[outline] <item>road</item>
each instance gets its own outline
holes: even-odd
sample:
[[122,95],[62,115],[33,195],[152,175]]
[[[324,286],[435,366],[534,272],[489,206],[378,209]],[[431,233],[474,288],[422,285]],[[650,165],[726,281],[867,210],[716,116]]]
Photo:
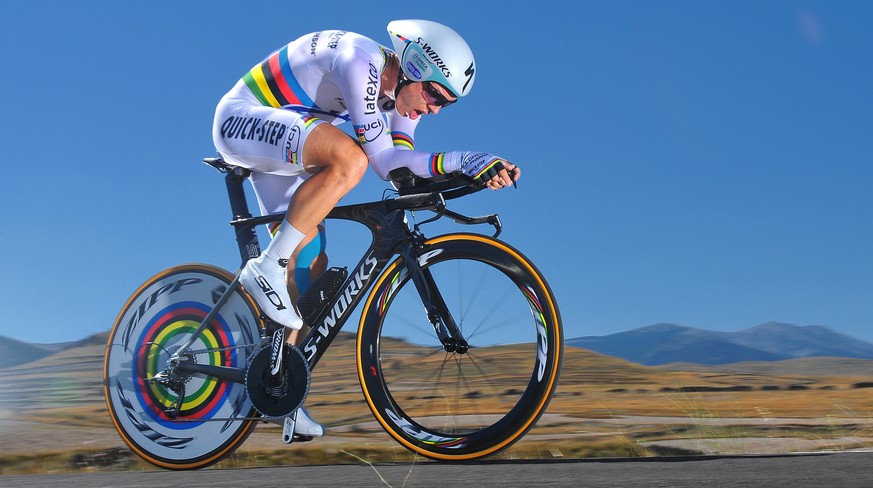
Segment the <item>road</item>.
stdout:
[[554,486],[639,488],[762,487],[772,488],[841,487],[873,487],[873,475],[869,467],[873,457],[873,452],[841,452],[843,453],[766,456],[628,459],[503,462],[481,462],[462,465],[437,463],[287,467],[276,467],[186,472],[153,471],[140,472],[85,473],[61,475],[0,476],[0,484],[4,487],[30,487],[61,486],[68,488],[116,487],[147,488],[170,486],[199,487],[279,486],[332,487],[430,487],[446,485],[480,487],[550,487]]

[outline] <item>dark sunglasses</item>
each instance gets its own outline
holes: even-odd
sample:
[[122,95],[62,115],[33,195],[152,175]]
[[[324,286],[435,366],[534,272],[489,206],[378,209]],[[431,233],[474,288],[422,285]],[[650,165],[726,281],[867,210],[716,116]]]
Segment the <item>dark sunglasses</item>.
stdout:
[[450,100],[436,89],[433,82],[423,82],[423,88],[428,94],[430,98],[435,101],[430,104],[439,107],[444,107],[449,105],[457,101],[457,99],[453,100]]

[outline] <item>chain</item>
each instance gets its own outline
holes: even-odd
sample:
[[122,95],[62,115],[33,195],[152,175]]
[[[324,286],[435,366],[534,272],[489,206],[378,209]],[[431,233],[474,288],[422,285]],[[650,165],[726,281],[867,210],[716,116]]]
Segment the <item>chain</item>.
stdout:
[[[243,349],[247,349],[259,347],[262,344],[238,344],[238,345],[216,348],[189,350],[185,352],[193,355],[216,352],[221,352],[229,350]],[[175,352],[181,347],[179,345],[175,346],[171,352]]]
[[260,421],[283,420],[287,417],[273,416],[265,416],[257,415],[259,416],[247,417],[233,417],[219,418],[201,419],[197,419],[186,417],[180,417],[169,419],[173,422],[208,422],[231,421],[249,421],[256,420]]

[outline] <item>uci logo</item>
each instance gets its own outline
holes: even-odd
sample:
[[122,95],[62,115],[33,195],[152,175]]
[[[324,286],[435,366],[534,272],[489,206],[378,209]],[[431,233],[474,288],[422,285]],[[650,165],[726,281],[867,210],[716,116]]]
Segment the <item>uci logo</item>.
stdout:
[[417,79],[421,79],[422,77],[421,71],[410,61],[408,61],[406,66],[408,71],[413,77]]
[[359,141],[362,143],[368,143],[373,141],[382,134],[385,125],[381,119],[377,119],[372,122],[358,126],[354,126],[355,131]]

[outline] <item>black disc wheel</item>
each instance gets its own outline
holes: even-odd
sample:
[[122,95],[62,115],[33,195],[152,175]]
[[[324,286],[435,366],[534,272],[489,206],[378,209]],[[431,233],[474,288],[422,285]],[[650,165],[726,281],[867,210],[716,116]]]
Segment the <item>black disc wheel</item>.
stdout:
[[431,279],[462,336],[462,341],[448,346],[439,340],[422,307],[422,300],[402,259],[393,261],[378,279],[367,300],[359,327],[357,360],[359,378],[372,414],[391,436],[413,452],[436,460],[461,461],[498,453],[523,437],[543,414],[556,387],[561,366],[563,337],[560,317],[554,297],[540,273],[526,257],[505,243],[480,235],[452,234],[429,240],[418,255],[419,265]]

